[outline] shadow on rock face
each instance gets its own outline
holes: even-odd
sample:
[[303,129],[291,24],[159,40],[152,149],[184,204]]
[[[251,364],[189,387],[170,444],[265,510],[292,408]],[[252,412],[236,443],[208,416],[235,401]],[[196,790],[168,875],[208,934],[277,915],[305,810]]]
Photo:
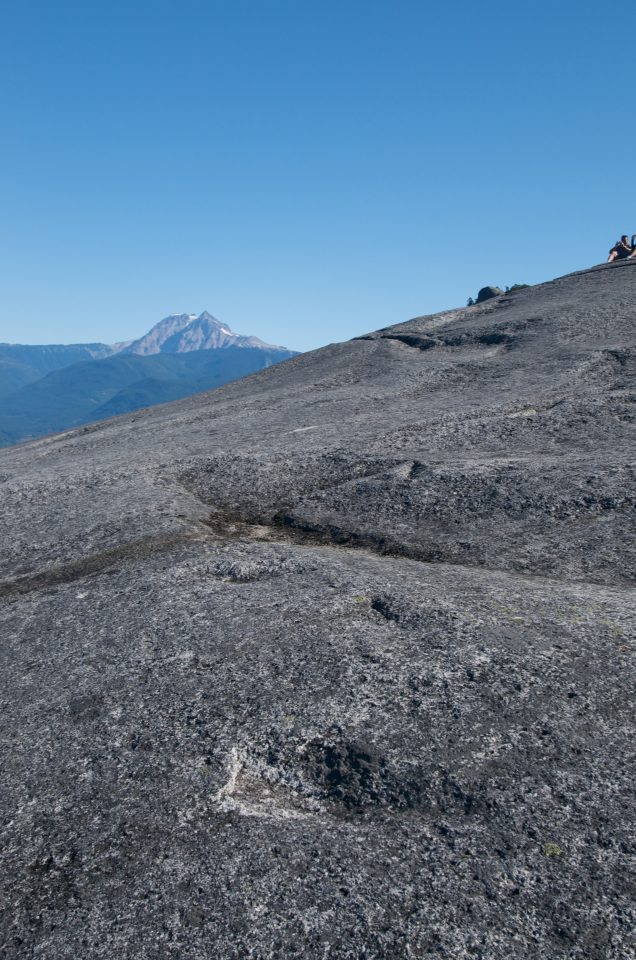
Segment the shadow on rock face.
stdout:
[[[382,809],[427,810],[431,807],[423,771],[417,769],[401,771],[385,758],[375,745],[355,740],[349,740],[338,727],[326,733],[307,740],[281,737],[242,753],[241,770],[254,781],[255,777],[276,788],[289,791],[294,803],[308,803],[311,809],[337,815],[378,811]],[[238,793],[232,786],[232,796]]]
[[374,743],[349,738],[341,728],[334,727],[308,740],[271,732],[269,741],[234,750],[228,782],[217,797],[249,815],[272,817],[325,814],[337,817],[348,817],[352,815],[415,814],[436,818],[450,816],[462,820],[467,816],[490,817],[501,799],[493,796],[488,779],[451,769],[436,762],[396,763]]
[[413,781],[404,781],[392,772],[386,761],[369,745],[341,740],[328,741],[317,739],[310,742],[304,750],[303,773],[314,787],[321,799],[341,804],[349,810],[372,806],[384,806],[410,808],[420,805],[423,799],[421,785]]

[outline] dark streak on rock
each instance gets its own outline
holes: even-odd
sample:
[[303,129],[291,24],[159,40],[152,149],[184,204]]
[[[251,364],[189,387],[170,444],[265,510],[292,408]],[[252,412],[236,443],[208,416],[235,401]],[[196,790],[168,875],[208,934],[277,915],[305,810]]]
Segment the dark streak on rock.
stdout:
[[0,599],[16,597],[36,591],[66,584],[107,571],[119,562],[133,558],[138,559],[167,551],[192,539],[192,533],[178,533],[170,535],[154,535],[117,547],[48,568],[39,572],[0,582]]

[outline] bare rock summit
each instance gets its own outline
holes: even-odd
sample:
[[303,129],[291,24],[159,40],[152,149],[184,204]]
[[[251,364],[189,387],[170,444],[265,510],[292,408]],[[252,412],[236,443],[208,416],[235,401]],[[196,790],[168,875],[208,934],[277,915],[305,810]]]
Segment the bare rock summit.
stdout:
[[[213,391],[0,451],[0,624],[3,678],[0,872],[3,957],[87,960],[187,958],[191,960],[505,960],[634,960],[634,880],[636,417],[635,407],[636,261],[604,265],[464,308],[416,319],[295,358]],[[199,330],[190,319],[174,325],[172,337]],[[171,343],[161,332],[151,349]]]

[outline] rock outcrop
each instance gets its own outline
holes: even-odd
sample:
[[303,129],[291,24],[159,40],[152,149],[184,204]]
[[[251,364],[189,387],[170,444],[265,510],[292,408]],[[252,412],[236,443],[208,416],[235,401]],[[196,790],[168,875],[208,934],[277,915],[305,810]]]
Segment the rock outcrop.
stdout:
[[504,291],[500,288],[496,286],[485,286],[479,290],[476,301],[476,303],[480,304],[486,301],[503,295]]
[[17,958],[222,958],[226,960],[438,958],[626,960],[633,958],[634,748],[635,407],[636,261],[601,266],[471,307],[424,317],[301,356],[207,394],[89,426],[0,453],[0,623],[3,669],[2,872],[3,956]]

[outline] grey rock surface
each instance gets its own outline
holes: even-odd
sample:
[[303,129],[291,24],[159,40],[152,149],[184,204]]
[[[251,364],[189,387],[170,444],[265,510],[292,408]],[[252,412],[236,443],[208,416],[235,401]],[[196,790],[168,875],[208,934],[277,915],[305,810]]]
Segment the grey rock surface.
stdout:
[[0,452],[0,630],[2,638],[1,953],[6,958],[225,958],[229,960],[415,958],[634,959],[634,622],[636,261],[602,266],[464,309],[424,317],[301,356],[218,390]]

